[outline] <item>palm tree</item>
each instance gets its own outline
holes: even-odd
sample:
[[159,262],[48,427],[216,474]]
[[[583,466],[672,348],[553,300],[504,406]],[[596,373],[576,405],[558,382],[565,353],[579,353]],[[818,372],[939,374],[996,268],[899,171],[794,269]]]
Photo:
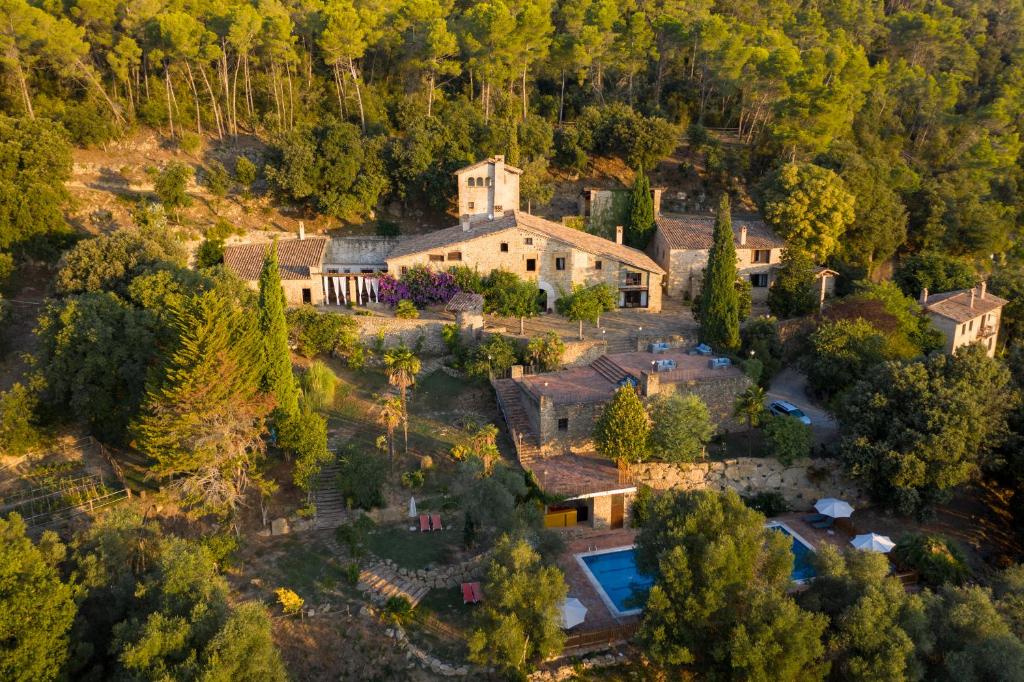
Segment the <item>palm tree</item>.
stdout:
[[408,421],[407,388],[415,384],[415,378],[421,367],[420,361],[410,349],[403,344],[385,352],[384,363],[390,385],[398,387],[402,411],[402,418],[405,446],[405,453],[408,454]]
[[756,385],[751,385],[742,393],[738,395],[734,404],[734,411],[733,416],[742,418],[746,421],[748,428],[748,456],[751,456],[753,427],[759,425],[765,410],[764,404],[765,398],[764,389]]
[[377,422],[386,429],[389,458],[389,460],[393,465],[394,457],[394,449],[393,438],[395,430],[403,420],[403,411],[401,399],[394,397],[380,396],[378,400],[378,407]]

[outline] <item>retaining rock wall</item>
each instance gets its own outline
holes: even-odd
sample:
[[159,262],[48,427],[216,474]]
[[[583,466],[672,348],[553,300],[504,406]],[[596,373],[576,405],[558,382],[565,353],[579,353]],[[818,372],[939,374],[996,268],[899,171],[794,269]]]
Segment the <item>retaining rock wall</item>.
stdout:
[[630,470],[638,482],[659,490],[675,489],[686,490],[709,489],[723,491],[731,488],[744,496],[761,492],[779,492],[794,509],[809,509],[820,497],[837,497],[856,504],[865,500],[864,492],[843,476],[839,463],[834,460],[803,460],[787,466],[771,458],[739,458],[713,462],[689,464],[645,463],[633,465]]

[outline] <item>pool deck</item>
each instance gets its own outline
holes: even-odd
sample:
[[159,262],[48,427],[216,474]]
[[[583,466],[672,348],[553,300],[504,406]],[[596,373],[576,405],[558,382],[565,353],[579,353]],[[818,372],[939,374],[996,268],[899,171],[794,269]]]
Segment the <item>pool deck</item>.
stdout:
[[558,566],[563,572],[569,589],[568,596],[578,598],[588,610],[584,623],[571,630],[570,634],[606,629],[637,621],[639,616],[617,617],[608,609],[603,600],[574,557],[578,554],[593,551],[633,545],[635,541],[636,531],[632,529],[592,530],[566,543],[566,551],[559,557]]
[[832,544],[842,549],[848,546],[855,533],[850,531],[854,530],[848,519],[839,519],[832,529],[826,530],[814,528],[803,520],[803,517],[813,513],[813,512],[793,512],[772,517],[768,520],[783,523],[797,533],[809,544],[815,549],[825,544]]

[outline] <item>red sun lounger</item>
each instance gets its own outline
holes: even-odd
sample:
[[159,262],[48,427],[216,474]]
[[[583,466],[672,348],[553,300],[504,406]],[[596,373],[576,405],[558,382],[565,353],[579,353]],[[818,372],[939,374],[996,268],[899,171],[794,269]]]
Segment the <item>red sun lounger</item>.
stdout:
[[419,517],[419,526],[421,532],[426,532],[430,530],[429,521],[429,517],[425,514],[421,514]]
[[443,527],[440,514],[432,514],[430,519],[432,530],[436,531],[443,530]]
[[472,583],[462,583],[461,588],[464,604],[475,603],[476,601],[474,593],[472,587]]
[[472,589],[474,599],[474,603],[483,601],[483,594],[481,586],[479,582],[470,583],[471,591]]

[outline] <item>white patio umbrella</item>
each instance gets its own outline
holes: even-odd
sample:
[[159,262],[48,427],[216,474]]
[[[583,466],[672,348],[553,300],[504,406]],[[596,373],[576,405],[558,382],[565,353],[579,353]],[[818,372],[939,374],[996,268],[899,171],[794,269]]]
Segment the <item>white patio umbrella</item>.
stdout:
[[833,498],[824,498],[817,501],[814,508],[820,513],[835,518],[846,518],[851,516],[854,510],[852,506],[847,502]]
[[560,608],[561,612],[561,628],[566,629],[570,629],[584,622],[586,614],[588,610],[577,598],[567,598],[562,604]]
[[873,551],[883,553],[889,553],[896,545],[889,537],[873,533],[858,535],[851,541],[851,545],[860,550]]
[[414,496],[410,496],[409,509],[408,514],[409,518],[416,518],[418,514],[417,513],[417,509],[416,502]]

